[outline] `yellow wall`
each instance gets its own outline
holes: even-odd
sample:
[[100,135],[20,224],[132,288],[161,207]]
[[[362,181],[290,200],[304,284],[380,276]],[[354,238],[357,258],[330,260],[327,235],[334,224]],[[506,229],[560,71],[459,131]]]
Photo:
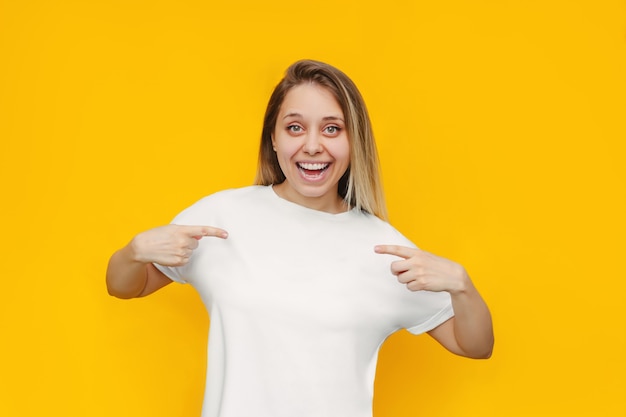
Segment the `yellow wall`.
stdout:
[[33,1],[0,1],[0,172],[2,180],[2,292],[0,304],[0,416],[197,416],[201,403],[208,318],[192,288],[174,285],[144,300],[120,301],[106,295],[103,275],[109,255],[141,230],[168,222],[179,210],[212,191],[249,184],[253,179],[262,116],[269,93],[289,63],[302,57],[323,60],[342,68],[357,82],[367,100],[379,143],[392,222],[421,247],[464,263],[493,310],[497,338],[495,354],[488,362],[453,357],[427,338],[396,334],[382,348],[375,404],[376,416],[626,416],[625,220],[626,204],[626,7],[623,1],[387,1],[378,6],[363,1],[249,2],[91,0]]

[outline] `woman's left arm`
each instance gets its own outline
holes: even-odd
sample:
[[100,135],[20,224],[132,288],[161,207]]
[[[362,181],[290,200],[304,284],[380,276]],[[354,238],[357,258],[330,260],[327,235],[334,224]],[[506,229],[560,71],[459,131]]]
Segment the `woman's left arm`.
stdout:
[[491,315],[486,304],[473,284],[468,274],[461,265],[445,258],[440,257],[419,249],[395,245],[380,245],[375,248],[376,253],[396,255],[403,259],[392,262],[390,271],[397,276],[399,282],[405,284],[409,290],[414,291],[424,290],[437,292],[446,291],[450,294],[455,316],[432,330],[427,332],[449,351],[458,355],[473,358],[490,358],[493,349],[494,339]]

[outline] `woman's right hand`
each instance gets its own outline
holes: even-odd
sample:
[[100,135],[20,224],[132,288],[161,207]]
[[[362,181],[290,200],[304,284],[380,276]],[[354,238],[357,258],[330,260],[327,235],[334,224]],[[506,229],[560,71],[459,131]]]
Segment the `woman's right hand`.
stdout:
[[178,225],[170,224],[145,231],[136,235],[130,243],[134,260],[143,263],[156,263],[160,265],[167,266],[177,267],[185,265],[189,260],[194,250],[198,247],[200,238],[212,236],[211,237],[227,238],[228,234],[225,230],[208,226],[198,226]]

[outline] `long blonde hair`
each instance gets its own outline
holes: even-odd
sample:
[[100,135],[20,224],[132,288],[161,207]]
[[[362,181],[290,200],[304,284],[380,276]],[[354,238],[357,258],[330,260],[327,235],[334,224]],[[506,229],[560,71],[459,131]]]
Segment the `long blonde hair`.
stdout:
[[272,138],[275,128],[279,111],[286,95],[294,87],[304,83],[314,83],[329,90],[338,102],[344,114],[347,132],[350,143],[350,166],[340,180],[338,186],[339,195],[346,201],[349,206],[372,214],[386,221],[387,216],[386,207],[379,170],[379,159],[370,120],[365,103],[358,89],[351,79],[338,69],[322,62],[310,60],[302,60],[294,63],[288,68],[284,77],[275,88],[269,100],[264,119],[255,181],[257,185],[281,184],[285,179],[272,145]]

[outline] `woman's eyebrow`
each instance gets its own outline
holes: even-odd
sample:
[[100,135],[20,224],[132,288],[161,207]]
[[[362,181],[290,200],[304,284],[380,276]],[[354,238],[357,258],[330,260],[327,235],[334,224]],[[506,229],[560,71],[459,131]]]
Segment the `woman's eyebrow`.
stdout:
[[289,117],[297,117],[301,118],[303,117],[302,115],[298,113],[292,112],[293,113],[289,113],[284,116],[283,119],[285,119]]
[[[338,116],[326,116],[321,119],[324,121],[339,121],[344,122],[343,118],[342,118]],[[290,117],[300,118],[303,118],[302,114],[296,112],[292,112],[287,114],[282,119],[286,119]]]

